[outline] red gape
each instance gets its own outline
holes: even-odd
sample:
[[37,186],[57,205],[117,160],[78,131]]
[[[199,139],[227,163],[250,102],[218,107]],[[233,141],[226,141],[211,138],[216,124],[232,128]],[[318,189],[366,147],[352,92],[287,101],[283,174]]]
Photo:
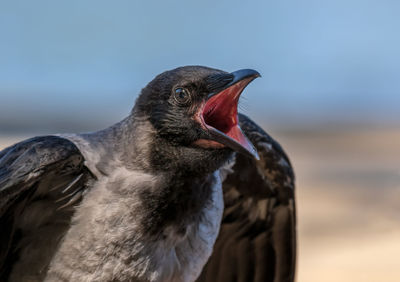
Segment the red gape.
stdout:
[[253,78],[249,78],[241,81],[222,91],[208,100],[205,105],[202,114],[205,124],[214,128],[224,133],[245,147],[250,148],[251,146],[238,125],[238,113],[237,108],[240,95],[243,90]]

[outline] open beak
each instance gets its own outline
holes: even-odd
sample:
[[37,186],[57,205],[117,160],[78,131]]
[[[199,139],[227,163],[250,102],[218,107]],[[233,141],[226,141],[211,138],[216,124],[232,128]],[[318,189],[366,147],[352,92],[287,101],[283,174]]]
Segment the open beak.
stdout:
[[260,76],[260,75],[257,71],[249,69],[244,69],[232,73],[233,79],[226,85],[209,95],[201,114],[201,118],[204,125],[208,130],[212,140],[227,146],[236,151],[245,155],[249,156],[258,160],[259,157],[257,152],[253,145],[243,133],[238,122],[238,102],[241,94],[244,89],[251,81]]

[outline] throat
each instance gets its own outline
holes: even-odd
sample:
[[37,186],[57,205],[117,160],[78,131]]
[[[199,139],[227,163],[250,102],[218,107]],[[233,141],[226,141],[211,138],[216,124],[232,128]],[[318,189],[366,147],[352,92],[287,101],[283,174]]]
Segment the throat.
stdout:
[[216,173],[214,174],[209,174],[204,177],[196,177],[188,175],[181,176],[175,175],[171,177],[165,186],[153,191],[148,190],[142,191],[141,197],[147,216],[143,224],[146,230],[153,235],[161,235],[159,231],[168,228],[172,228],[182,235],[184,235],[188,226],[192,223],[200,221],[204,210],[210,202],[212,198],[213,190],[215,190],[215,186],[220,181]]
[[214,141],[203,139],[199,139],[192,143],[176,145],[162,138],[155,138],[154,142],[150,147],[150,160],[152,171],[151,173],[165,173],[183,178],[188,177],[193,179],[193,177],[204,179],[210,174],[212,174],[228,161],[233,156],[233,151],[224,145]]

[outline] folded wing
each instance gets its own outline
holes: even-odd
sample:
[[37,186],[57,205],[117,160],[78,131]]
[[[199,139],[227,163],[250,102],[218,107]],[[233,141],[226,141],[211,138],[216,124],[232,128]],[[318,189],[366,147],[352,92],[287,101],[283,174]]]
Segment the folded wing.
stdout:
[[17,281],[24,278],[14,276],[22,274],[40,279],[40,275],[45,275],[47,266],[59,240],[68,228],[75,204],[79,203],[88,183],[92,176],[84,164],[84,158],[76,146],[68,140],[57,136],[44,136],[26,140],[7,148],[0,152],[0,281],[6,281],[14,274],[13,280]]
[[223,183],[225,207],[220,233],[218,237],[211,257],[197,281],[240,281],[247,282],[251,281],[274,282],[294,281],[296,254],[296,227],[294,185],[294,176],[290,161],[278,143],[246,116],[240,114],[239,119],[242,130],[255,146],[260,156],[259,161],[237,154],[232,170]]

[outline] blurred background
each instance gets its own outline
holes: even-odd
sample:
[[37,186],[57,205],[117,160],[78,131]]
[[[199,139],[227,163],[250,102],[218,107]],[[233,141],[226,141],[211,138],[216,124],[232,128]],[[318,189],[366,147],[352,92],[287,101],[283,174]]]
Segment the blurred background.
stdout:
[[253,67],[264,76],[250,84],[241,100],[240,109],[260,124],[284,146],[296,168],[299,233],[299,250],[297,280],[301,282],[358,281],[399,281],[400,277],[400,100],[400,2],[395,0],[277,1],[129,1],[42,1],[0,1],[0,149],[29,136],[51,133],[92,131],[106,127],[120,120],[128,114],[141,88],[160,72],[184,65],[205,65],[229,71]]

